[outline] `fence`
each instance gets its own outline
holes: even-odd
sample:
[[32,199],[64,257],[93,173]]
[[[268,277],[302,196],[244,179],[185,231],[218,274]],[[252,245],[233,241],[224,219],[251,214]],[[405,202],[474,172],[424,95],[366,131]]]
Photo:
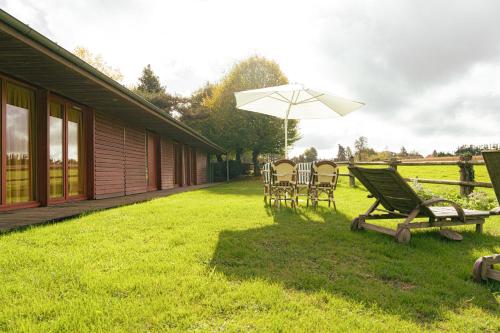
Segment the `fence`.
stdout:
[[[335,163],[339,165],[354,166],[374,166],[381,165],[388,166],[396,170],[398,166],[434,166],[455,165],[458,167],[459,177],[459,181],[449,180],[422,179],[420,178],[405,178],[406,181],[414,181],[416,180],[421,183],[447,185],[460,186],[460,195],[468,195],[473,192],[475,187],[492,188],[492,184],[485,182],[478,182],[474,181],[474,165],[485,165],[484,161],[477,161],[467,157],[461,157],[459,161],[417,161],[413,162],[407,161],[401,161],[394,159],[389,161],[371,162],[355,162],[352,158],[348,161]],[[349,177],[349,184],[351,187],[355,187],[355,176],[350,172],[348,173],[339,173],[339,176]]]

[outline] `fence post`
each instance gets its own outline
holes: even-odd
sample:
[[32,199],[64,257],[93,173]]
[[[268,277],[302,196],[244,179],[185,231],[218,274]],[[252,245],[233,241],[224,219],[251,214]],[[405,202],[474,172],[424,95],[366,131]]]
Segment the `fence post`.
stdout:
[[[468,154],[464,154],[460,156],[458,164],[459,167],[460,181],[468,181],[473,182],[475,178],[474,170],[473,165],[471,162],[472,156]],[[460,185],[460,195],[467,196],[473,192],[474,186]]]
[[402,162],[400,161],[396,158],[391,158],[388,162],[389,166],[396,171],[397,171],[397,166]]
[[[350,169],[348,169],[349,173],[349,186],[351,187],[355,187],[355,178],[353,174]],[[350,156],[348,162],[349,167],[354,166],[354,157],[352,156]]]

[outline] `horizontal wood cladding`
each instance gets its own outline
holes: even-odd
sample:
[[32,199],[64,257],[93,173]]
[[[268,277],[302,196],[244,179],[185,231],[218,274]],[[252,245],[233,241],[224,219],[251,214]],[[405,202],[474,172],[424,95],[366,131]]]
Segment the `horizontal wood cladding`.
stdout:
[[145,192],[147,190],[146,177],[146,134],[144,130],[133,129],[131,128],[126,128],[125,131],[125,177],[125,190],[127,195],[132,194]]
[[127,126],[120,122],[111,119],[101,113],[96,113],[95,124],[95,181],[96,185],[95,194],[96,198],[101,198],[126,195],[146,192],[146,161],[145,130],[137,129]]
[[[102,113],[96,112],[95,121],[95,198],[103,198],[147,192],[147,165],[146,130],[133,127],[111,118]],[[183,144],[179,145],[182,150],[181,157],[183,161],[181,165],[183,186],[187,185],[202,184],[207,182],[207,154],[199,149],[192,148]],[[160,137],[160,189],[169,189],[175,186],[175,156],[174,142],[168,138]]]
[[112,121],[96,111],[95,120],[95,194],[96,198],[100,198],[125,195],[125,165],[124,142],[124,126],[118,123]]
[[196,154],[196,168],[197,184],[204,184],[208,182],[207,176],[208,176],[207,154],[204,152],[197,149]]
[[174,165],[175,161],[174,160],[174,143],[168,139],[162,136],[160,143],[160,161],[161,183],[161,189],[168,189],[174,187],[174,174],[175,170]]

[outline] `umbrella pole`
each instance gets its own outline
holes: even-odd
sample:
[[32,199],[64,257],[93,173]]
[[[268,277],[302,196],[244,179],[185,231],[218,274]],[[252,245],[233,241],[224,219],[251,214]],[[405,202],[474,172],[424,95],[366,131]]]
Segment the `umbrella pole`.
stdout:
[[288,119],[290,111],[292,104],[293,96],[292,94],[292,98],[289,103],[288,109],[286,113],[284,122],[285,136],[285,159],[289,158],[288,157]]
[[286,117],[284,121],[285,137],[285,159],[289,158],[288,157],[288,149],[287,138],[288,136],[287,129],[288,125],[287,127],[288,120]]

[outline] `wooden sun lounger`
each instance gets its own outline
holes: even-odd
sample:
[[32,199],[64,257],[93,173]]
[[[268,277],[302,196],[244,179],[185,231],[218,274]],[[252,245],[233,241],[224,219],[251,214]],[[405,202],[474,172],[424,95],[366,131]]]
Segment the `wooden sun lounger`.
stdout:
[[[500,264],[500,253],[488,256],[484,256],[477,259],[473,267],[473,277],[476,282],[481,282],[490,279],[500,281],[500,271],[494,268],[494,264]],[[500,151],[484,151],[482,153],[496,196],[500,205]],[[500,215],[500,207],[498,207],[489,212],[493,215]]]
[[[445,227],[468,225],[476,225],[476,231],[480,233],[486,218],[490,216],[489,212],[462,209],[459,205],[451,201],[438,198],[424,201],[394,169],[374,169],[355,167],[349,167],[350,170],[368,190],[376,201],[365,213],[354,219],[351,225],[351,230],[355,231],[365,229],[379,232],[393,236],[398,242],[407,243],[412,239],[410,229],[420,228]],[[396,230],[365,222],[369,220],[376,220],[378,219],[404,219],[404,223],[398,223]],[[447,237],[459,237],[461,236],[446,229],[441,233]],[[413,222],[417,218],[427,218],[428,222]],[[446,204],[446,207],[434,206],[438,204]]]
[[[482,154],[491,180],[499,205],[500,205],[500,151],[483,151]],[[500,206],[491,211],[492,214],[496,215],[500,215]]]

